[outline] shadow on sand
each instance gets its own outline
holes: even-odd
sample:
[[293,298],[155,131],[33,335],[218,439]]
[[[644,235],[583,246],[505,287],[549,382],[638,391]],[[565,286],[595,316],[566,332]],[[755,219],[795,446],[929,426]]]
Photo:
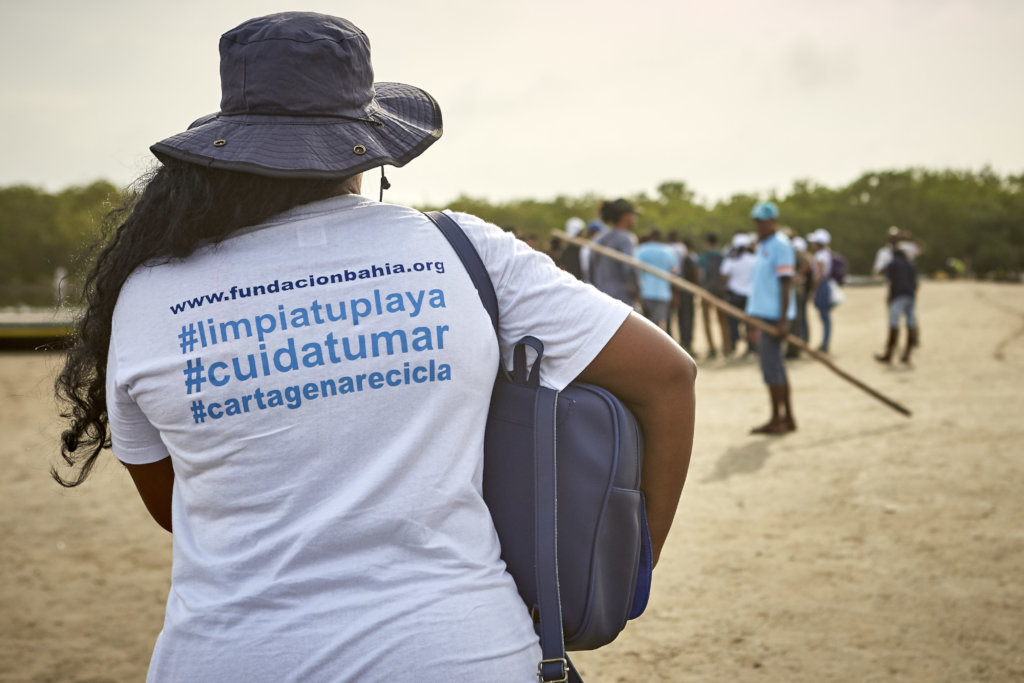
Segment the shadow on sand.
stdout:
[[741,446],[729,448],[718,460],[712,473],[701,483],[708,483],[725,480],[734,475],[754,473],[762,468],[770,455],[770,444],[779,441],[774,437],[760,438]]
[[718,458],[714,471],[701,483],[711,483],[725,480],[734,475],[751,474],[761,470],[773,452],[788,450],[794,451],[798,450],[823,448],[844,441],[878,437],[894,432],[898,432],[910,428],[907,423],[899,423],[868,430],[839,433],[814,442],[793,443],[785,437],[757,437],[751,442],[730,448]]

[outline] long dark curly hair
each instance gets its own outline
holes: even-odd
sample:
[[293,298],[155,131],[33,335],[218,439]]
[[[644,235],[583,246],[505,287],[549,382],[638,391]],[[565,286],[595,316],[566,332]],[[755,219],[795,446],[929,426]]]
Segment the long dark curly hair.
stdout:
[[107,361],[113,312],[120,290],[130,274],[138,268],[187,257],[200,246],[221,241],[240,228],[255,225],[292,207],[348,191],[346,178],[308,180],[273,178],[210,168],[170,159],[133,183],[123,204],[107,215],[95,263],[84,282],[85,311],[78,323],[63,368],[55,382],[56,395],[68,424],[61,437],[61,456],[71,471],[66,478],[54,467],[50,472],[56,481],[66,487],[78,486],[86,479],[102,449],[111,447],[105,390]]

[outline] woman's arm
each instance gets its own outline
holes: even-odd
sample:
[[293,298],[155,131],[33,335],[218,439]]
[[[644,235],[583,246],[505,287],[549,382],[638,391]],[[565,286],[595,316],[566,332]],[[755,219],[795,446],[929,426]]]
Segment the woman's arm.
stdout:
[[125,464],[147,509],[155,521],[168,532],[172,532],[171,511],[171,502],[174,480],[174,473],[171,462],[171,458],[167,457],[153,463],[141,465]]
[[645,445],[641,488],[645,496],[655,564],[658,559],[672,524],[689,465],[694,431],[696,365],[680,346],[659,328],[635,313],[631,313],[598,355],[580,375],[579,380],[606,388],[623,401],[636,417],[643,431]]

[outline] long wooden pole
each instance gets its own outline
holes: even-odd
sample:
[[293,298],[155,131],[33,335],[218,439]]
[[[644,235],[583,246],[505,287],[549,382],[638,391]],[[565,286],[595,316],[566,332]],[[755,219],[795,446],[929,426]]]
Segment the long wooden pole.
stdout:
[[[580,237],[571,237],[562,231],[554,230],[552,234],[570,243],[588,247],[594,252],[614,259],[667,280],[675,287],[690,292],[695,296],[706,301],[714,307],[742,320],[768,334],[775,334],[775,327],[757,318],[752,317],[725,301],[711,294],[702,287],[658,268],[651,266],[621,252]],[[913,414],[909,409],[879,392],[837,366],[824,354],[808,346],[804,341],[790,333],[785,341],[799,348],[842,378],[908,418]]]

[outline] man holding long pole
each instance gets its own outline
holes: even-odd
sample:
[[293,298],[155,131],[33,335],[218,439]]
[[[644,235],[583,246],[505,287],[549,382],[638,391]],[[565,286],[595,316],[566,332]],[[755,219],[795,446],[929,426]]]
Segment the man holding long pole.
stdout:
[[758,351],[763,378],[768,387],[771,405],[771,417],[769,422],[752,430],[754,434],[779,435],[796,430],[796,425],[791,406],[790,391],[785,369],[783,343],[787,335],[789,322],[796,316],[795,295],[792,286],[795,269],[795,253],[787,237],[777,231],[778,208],[773,202],[761,202],[755,205],[751,213],[759,239],[754,267],[753,290],[747,301],[745,312],[773,326],[774,332],[761,334]]
[[[778,319],[763,319],[751,316],[719,298],[702,287],[671,274],[643,263],[612,249],[578,237],[571,237],[559,230],[552,233],[566,240],[587,246],[596,252],[624,263],[628,263],[637,269],[656,274],[670,281],[676,287],[690,292],[715,308],[746,320],[747,324],[769,335],[778,332]],[[849,373],[836,366],[828,356],[809,347],[806,342],[794,335],[788,335],[787,342],[798,347],[811,358],[842,378],[903,415],[911,418],[912,412],[906,407],[869,386]],[[787,319],[793,319],[794,304],[790,304]],[[780,310],[785,298],[779,291]],[[791,296],[791,302],[796,298]]]

